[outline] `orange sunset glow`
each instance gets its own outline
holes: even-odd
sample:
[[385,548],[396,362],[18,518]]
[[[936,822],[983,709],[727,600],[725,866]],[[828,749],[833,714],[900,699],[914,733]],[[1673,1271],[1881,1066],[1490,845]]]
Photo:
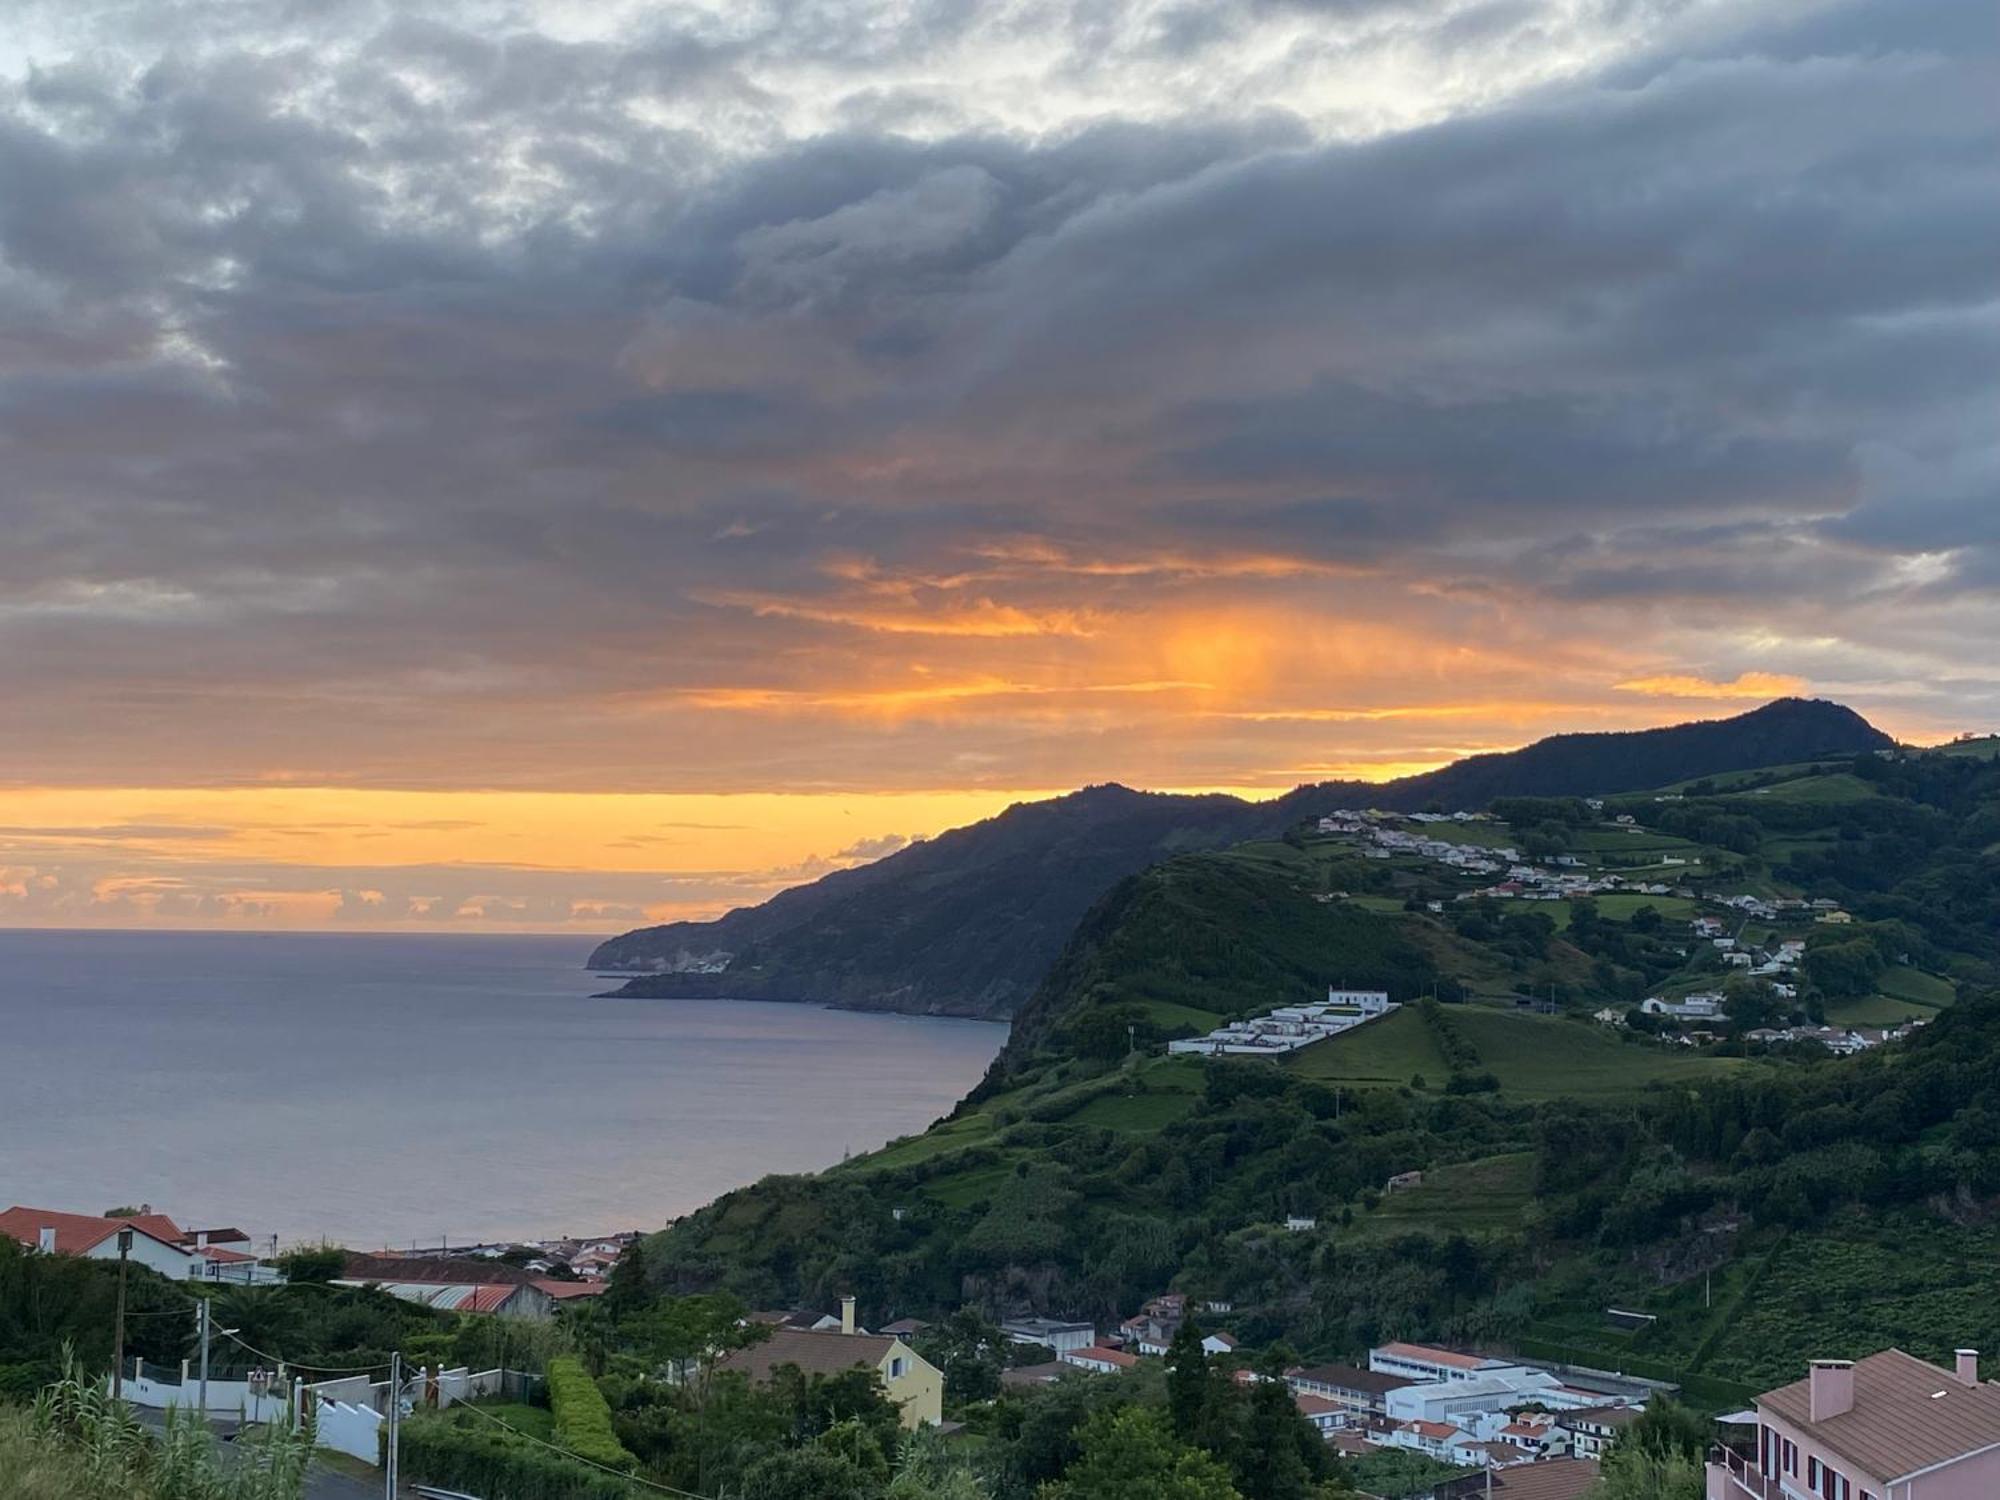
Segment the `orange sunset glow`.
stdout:
[[[236,18],[224,36],[179,7],[126,27],[117,7],[30,5],[0,59],[0,925],[603,931],[719,912],[1033,799],[1100,782],[1267,797],[1309,780],[1381,781],[1549,735],[1715,718],[1785,695],[1839,699],[1898,737],[1925,742],[2000,722],[2000,543],[1995,532],[1991,110],[1957,70],[1961,39],[1826,23],[1829,6],[1223,7],[1206,27],[1151,7],[977,6],[927,19],[834,5],[810,48],[755,7],[424,3],[405,27],[368,8]],[[1771,129],[1774,98],[1812,128]]]

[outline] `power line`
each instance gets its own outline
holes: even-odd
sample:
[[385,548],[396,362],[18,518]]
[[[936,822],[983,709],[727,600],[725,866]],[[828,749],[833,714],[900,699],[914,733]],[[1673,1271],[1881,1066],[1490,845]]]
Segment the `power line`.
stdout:
[[257,1348],[230,1330],[217,1329],[216,1332],[273,1365],[318,1374],[370,1374],[387,1368],[387,1361],[368,1366],[354,1367],[327,1367],[289,1361]]
[[515,1436],[542,1447],[573,1461],[604,1472],[627,1482],[687,1500],[714,1500],[714,1497],[704,1496],[663,1483],[624,1473],[527,1433],[469,1403],[460,1402],[450,1409],[457,1411],[469,1411],[494,1424],[503,1428]]

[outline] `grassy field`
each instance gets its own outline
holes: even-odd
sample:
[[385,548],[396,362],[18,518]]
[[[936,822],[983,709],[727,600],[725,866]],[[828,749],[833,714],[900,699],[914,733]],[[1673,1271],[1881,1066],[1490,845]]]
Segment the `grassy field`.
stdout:
[[1872,785],[1850,774],[1838,773],[1816,776],[1806,776],[1753,791],[1748,795],[1792,802],[1825,803],[1850,802],[1874,797],[1878,794]]
[[1619,893],[1597,895],[1595,902],[1600,915],[1609,919],[1626,921],[1642,907],[1651,906],[1668,922],[1688,922],[1698,910],[1696,902],[1682,897]]
[[1376,1208],[1359,1216],[1349,1233],[1372,1237],[1422,1230],[1505,1233],[1519,1229],[1524,1210],[1532,1200],[1533,1153],[1521,1151],[1428,1170],[1420,1187],[1384,1195]]
[[1893,1025],[1909,1019],[1931,1017],[1955,1000],[1955,988],[1950,980],[1906,966],[1897,966],[1885,971],[1879,982],[1879,993],[1873,996],[1831,1002],[1825,1007],[1829,1023],[1845,1025],[1882,1026]]
[[1881,994],[1871,996],[1830,1001],[1825,1006],[1825,1015],[1829,1024],[1844,1026],[1891,1026],[1915,1018],[1928,1018],[1936,1013],[1931,1008]]
[[1129,1095],[1113,1095],[1092,1100],[1068,1119],[1070,1123],[1141,1133],[1156,1131],[1182,1118],[1196,1106],[1197,1096],[1191,1093],[1166,1092]]
[[[1694,1081],[1743,1064],[1737,1060],[1713,1058],[1625,1042],[1608,1029],[1575,1021],[1478,1006],[1454,1006],[1447,1011],[1478,1054],[1482,1067],[1497,1075],[1506,1094],[1519,1098],[1598,1097],[1621,1094],[1652,1084]],[[1443,1089],[1450,1071],[1416,1008],[1407,1006],[1386,1018],[1294,1054],[1286,1064],[1311,1079],[1359,1085],[1406,1084],[1419,1073],[1430,1089]]]
[[2000,757],[2000,736],[1987,736],[1971,740],[1957,741],[1935,747],[1932,753],[1989,760]]
[[1460,1008],[1452,1012],[1466,1038],[1478,1052],[1483,1066],[1498,1075],[1507,1094],[1534,1099],[1617,1095],[1654,1083],[1692,1082],[1743,1065],[1737,1060],[1715,1058],[1625,1042],[1607,1028],[1559,1018],[1478,1008]]
[[1222,1012],[1209,1010],[1182,1003],[1155,999],[1138,1001],[1148,1020],[1166,1032],[1184,1026],[1194,1028],[1198,1033],[1213,1029],[1220,1021]]
[[1879,983],[1879,988],[1885,995],[1931,1009],[1943,1008],[1953,1003],[1956,993],[1953,981],[1907,966],[1898,966],[1886,970]]
[[906,1166],[935,1157],[949,1151],[984,1142],[992,1135],[993,1121],[989,1114],[981,1112],[944,1123],[924,1133],[893,1142],[877,1151],[842,1165],[865,1169]]
[[1287,1064],[1304,1076],[1338,1083],[1407,1085],[1415,1074],[1422,1074],[1432,1087],[1442,1087],[1450,1071],[1432,1036],[1414,1007],[1406,1007],[1380,1020],[1370,1022],[1345,1035],[1301,1050],[1287,1059]]
[[1404,901],[1400,898],[1372,895],[1360,895],[1349,898],[1349,904],[1361,909],[1382,914],[1400,914],[1404,909]]
[[941,1177],[924,1185],[923,1192],[949,1207],[964,1208],[979,1200],[989,1198],[1002,1182],[1014,1174],[1015,1164],[1010,1159],[986,1166]]

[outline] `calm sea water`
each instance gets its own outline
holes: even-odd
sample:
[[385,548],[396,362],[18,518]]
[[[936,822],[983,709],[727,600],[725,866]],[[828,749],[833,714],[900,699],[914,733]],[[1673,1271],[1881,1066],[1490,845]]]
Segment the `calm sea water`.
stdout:
[[231,1224],[288,1241],[324,1236],[360,1247],[649,1228],[767,1173],[816,1169],[928,1125],[973,1084],[1006,1036],[1000,1025],[758,1003],[589,1000],[604,984],[580,968],[589,940],[525,937],[0,932],[0,1202],[89,1211],[142,1200],[184,1222]]

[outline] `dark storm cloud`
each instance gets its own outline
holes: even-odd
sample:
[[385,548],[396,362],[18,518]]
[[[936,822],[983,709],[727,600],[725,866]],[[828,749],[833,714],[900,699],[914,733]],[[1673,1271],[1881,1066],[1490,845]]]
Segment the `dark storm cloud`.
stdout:
[[[427,782],[470,751],[495,783],[688,777],[718,752],[767,772],[867,744],[723,730],[704,744],[617,716],[649,694],[886,671],[857,603],[1075,608],[1069,576],[958,584],[984,538],[1029,535],[1125,549],[1232,546],[1375,570],[1383,619],[1415,618],[1398,578],[1601,607],[1725,599],[1782,634],[1824,601],[1918,587],[1940,608],[1993,586],[1991,405],[2000,383],[2000,134],[1990,96],[1994,46],[1949,5],[1877,2],[1701,31],[1674,6],[1604,5],[1598,20],[1657,38],[1587,71],[1421,126],[1357,138],[1254,100],[1166,117],[1116,84],[1138,56],[1206,58],[1270,16],[1401,30],[1444,57],[1478,59],[1549,20],[1541,6],[1247,5],[1139,24],[1124,7],[927,6],[891,29],[844,5],[780,5],[755,19],[572,42],[432,12],[360,25],[374,11],[290,15],[244,45],[167,46],[128,69],[89,53],[0,87],[0,689],[25,708],[0,727],[0,752],[25,775],[128,778],[149,761],[194,778],[335,765],[356,778]],[[949,46],[1055,33],[1049,88],[1103,70],[1101,119],[1039,134],[982,119],[897,70]],[[824,130],[787,134],[765,71],[777,58],[847,74]],[[1162,584],[1121,574],[1085,602],[1133,605]],[[936,750],[911,739],[887,774],[929,773]],[[188,9],[160,32],[251,12]],[[1908,553],[1956,554],[1911,575]]]

